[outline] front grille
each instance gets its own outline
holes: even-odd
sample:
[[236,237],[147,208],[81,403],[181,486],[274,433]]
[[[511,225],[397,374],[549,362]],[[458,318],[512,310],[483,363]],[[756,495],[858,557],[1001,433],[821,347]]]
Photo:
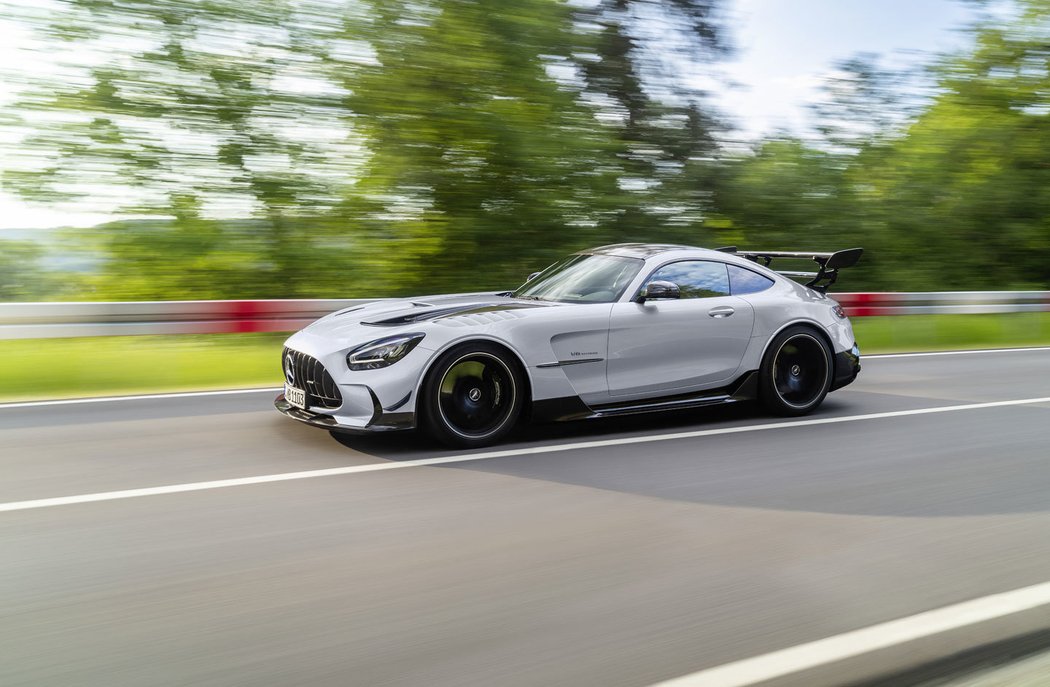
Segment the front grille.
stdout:
[[[301,352],[287,348],[283,350],[282,362],[286,380],[293,386],[304,389],[307,393],[307,405],[333,409],[339,408],[342,404],[341,394],[336,384],[331,376],[320,362],[314,358]],[[289,376],[289,365],[293,374]]]

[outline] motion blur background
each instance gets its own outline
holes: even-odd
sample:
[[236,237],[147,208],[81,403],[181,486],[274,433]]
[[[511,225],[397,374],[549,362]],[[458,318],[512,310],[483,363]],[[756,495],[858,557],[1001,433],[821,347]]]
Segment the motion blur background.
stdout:
[[[434,686],[641,685],[691,674],[698,684],[761,679],[766,671],[818,665],[828,683],[790,674],[791,685],[858,684],[864,670],[895,671],[947,654],[1011,672],[955,684],[945,680],[960,664],[926,664],[918,674],[930,686],[1050,685],[1050,582],[1050,0],[0,0],[0,686],[415,685]],[[1032,346],[1038,349],[867,358],[858,382],[832,395],[814,418],[783,423],[741,406],[523,429],[495,452],[451,455],[414,436],[335,437],[274,412],[283,341],[299,314],[335,311],[335,300],[507,289],[574,249],[627,240],[778,250],[866,249],[833,289],[852,319],[863,353]],[[875,684],[918,685],[897,675]]]
[[[1050,9],[1048,0],[869,2],[742,0],[257,0],[43,0],[0,4],[2,90],[0,94],[0,301],[373,297],[510,288],[566,252],[606,242],[653,241],[798,250],[866,247],[865,259],[843,279],[842,290],[1046,289],[1050,281]],[[1044,317],[1014,327],[1045,327]]]

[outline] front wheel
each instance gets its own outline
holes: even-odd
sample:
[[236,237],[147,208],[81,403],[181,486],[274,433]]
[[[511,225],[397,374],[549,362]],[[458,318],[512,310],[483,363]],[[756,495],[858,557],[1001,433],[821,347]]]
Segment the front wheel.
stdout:
[[500,347],[482,341],[457,346],[441,356],[428,373],[424,384],[420,401],[424,428],[432,437],[449,446],[459,448],[476,448],[496,443],[511,431],[519,418],[523,402],[524,383],[516,361]]
[[823,338],[813,330],[804,326],[793,326],[778,334],[770,344],[760,370],[760,399],[766,409],[775,414],[785,416],[797,416],[807,414],[820,405],[829,391],[833,373],[833,360],[830,348]]

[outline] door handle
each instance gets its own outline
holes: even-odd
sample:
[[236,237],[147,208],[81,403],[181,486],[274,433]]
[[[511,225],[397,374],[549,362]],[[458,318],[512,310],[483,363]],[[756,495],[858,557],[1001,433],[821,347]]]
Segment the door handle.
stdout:
[[715,318],[725,318],[734,314],[735,310],[734,308],[728,306],[714,307],[708,312],[709,316]]

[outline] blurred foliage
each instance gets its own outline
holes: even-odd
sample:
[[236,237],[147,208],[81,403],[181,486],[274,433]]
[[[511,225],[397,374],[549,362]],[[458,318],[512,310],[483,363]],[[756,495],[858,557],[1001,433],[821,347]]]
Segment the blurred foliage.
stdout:
[[929,287],[968,288],[972,286],[1046,288],[1050,277],[1050,119],[1050,1],[1027,0],[1019,17],[1001,26],[990,26],[976,32],[974,51],[938,65],[940,94],[872,170],[876,191],[885,199],[882,224],[891,240],[884,260],[894,263],[897,275],[909,262],[919,282]]
[[602,201],[615,191],[616,163],[613,147],[575,91],[551,78],[547,68],[568,63],[581,39],[573,33],[569,7],[546,0],[519,0],[495,11],[487,1],[455,0],[434,5],[386,1],[372,3],[362,18],[347,27],[348,36],[367,41],[374,53],[373,61],[339,72],[342,87],[353,94],[346,100],[371,151],[360,180],[341,209],[356,222],[360,267],[368,273],[373,295],[389,292],[412,293],[496,287],[517,282],[536,262],[552,261],[560,251],[593,243],[602,218]]
[[728,50],[720,13],[721,3],[714,0],[598,0],[577,10],[577,21],[593,34],[590,50],[576,57],[584,82],[583,99],[597,107],[596,116],[604,125],[602,133],[613,138],[618,160],[618,189],[604,198],[604,206],[612,211],[602,222],[600,234],[605,241],[671,241],[698,242],[705,215],[711,210],[710,197],[713,176],[710,162],[718,151],[716,136],[725,126],[706,105],[704,93],[691,84],[691,67],[705,65],[726,55]]
[[[19,20],[34,27],[68,73],[28,76],[17,109],[29,134],[4,176],[5,184],[30,200],[111,203],[130,218],[82,232],[107,258],[102,274],[86,276],[83,293],[90,298],[158,298],[365,295],[505,287],[570,250],[614,239],[691,237],[701,223],[709,194],[694,158],[713,152],[712,120],[701,108],[702,95],[682,86],[676,103],[651,93],[676,91],[672,74],[684,64],[709,60],[722,49],[713,0],[612,0],[594,3],[528,0],[497,6],[485,0],[399,1],[269,0],[248,6],[229,0],[195,3],[182,0],[58,0],[50,11],[22,7]],[[679,46],[655,52],[651,45],[670,31],[680,34]]]
[[39,245],[28,241],[0,240],[0,301],[17,300],[31,301],[42,300],[55,293],[59,287],[57,277],[41,265],[43,250]]
[[[506,288],[570,250],[601,243],[636,240],[785,249],[867,248],[865,259],[843,279],[842,288],[899,290],[1048,288],[1050,277],[1050,0],[1014,0],[1012,12],[989,13],[971,32],[971,48],[936,60],[927,76],[888,70],[872,55],[851,56],[835,65],[814,107],[813,135],[774,135],[741,149],[697,85],[729,51],[718,0],[516,0],[261,0],[257,2],[165,0],[56,0],[46,6],[17,5],[6,13],[35,30],[38,50],[50,50],[58,71],[15,73],[22,90],[3,126],[26,134],[5,159],[3,185],[29,200],[119,213],[124,219],[77,233],[79,243],[104,255],[101,271],[80,276],[79,297],[133,299],[366,296]],[[0,299],[31,299],[49,287],[30,248],[11,245],[0,254]]]
[[895,135],[899,127],[921,111],[921,87],[919,70],[891,70],[882,65],[878,54],[860,53],[836,62],[820,86],[820,94],[811,107],[816,120],[815,128],[828,149],[855,153],[887,136]]
[[[54,47],[59,74],[21,74],[26,86],[14,108],[22,116],[18,124],[32,132],[22,141],[19,159],[5,170],[4,184],[30,200],[76,199],[81,207],[119,210],[121,214],[158,218],[150,221],[116,222],[88,235],[107,255],[103,279],[91,280],[95,297],[140,298],[211,297],[234,294],[278,296],[308,291],[330,219],[326,216],[344,197],[360,146],[354,142],[342,91],[328,87],[323,59],[332,49],[342,23],[324,0],[260,0],[251,4],[229,0],[132,0],[116,3],[87,0],[62,0],[43,8],[25,5],[13,12],[36,30],[45,45]],[[218,223],[216,217],[251,219]]]
[[[1046,289],[1050,284],[1050,52],[1050,1],[1019,0],[1007,19],[989,18],[971,30],[974,47],[964,54],[944,57],[932,68],[935,81],[932,96],[918,108],[900,98],[899,81],[860,59],[844,72],[854,88],[832,88],[822,113],[835,115],[840,126],[825,126],[826,139],[816,143],[781,137],[761,143],[754,153],[727,162],[719,186],[717,205],[745,232],[749,243],[780,249],[861,246],[868,250],[859,267],[843,279],[854,290]],[[893,112],[911,109],[914,115],[895,126]]]

